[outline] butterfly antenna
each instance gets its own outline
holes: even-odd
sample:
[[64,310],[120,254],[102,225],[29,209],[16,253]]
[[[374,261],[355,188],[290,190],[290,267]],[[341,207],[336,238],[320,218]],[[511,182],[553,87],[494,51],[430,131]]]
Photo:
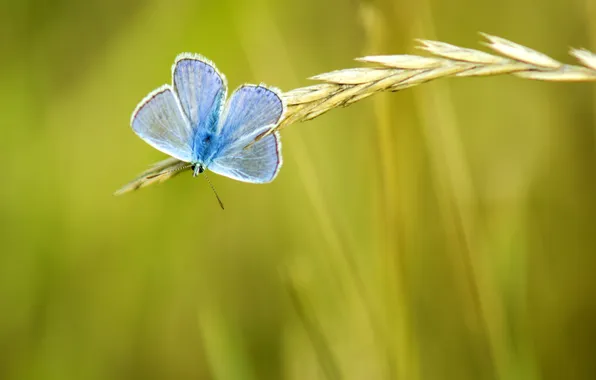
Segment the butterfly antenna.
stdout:
[[172,169],[164,172],[158,172],[158,173],[147,176],[146,179],[151,179],[167,174],[175,173],[181,171],[188,169],[192,167],[192,165],[186,165],[179,168]]
[[201,173],[203,174],[216,197],[222,210],[224,210],[224,206],[216,190],[208,177],[205,172]]

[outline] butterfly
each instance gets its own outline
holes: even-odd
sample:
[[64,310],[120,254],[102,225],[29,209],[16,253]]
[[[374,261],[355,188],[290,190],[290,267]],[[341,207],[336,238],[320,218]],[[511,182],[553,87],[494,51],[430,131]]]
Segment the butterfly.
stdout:
[[211,61],[197,54],[182,53],[176,59],[172,69],[172,85],[164,85],[151,92],[138,104],[131,117],[131,127],[138,136],[150,145],[172,157],[159,163],[119,190],[115,194],[122,194],[156,182],[162,182],[183,171],[192,170],[194,177],[207,170],[240,181],[252,183],[267,183],[274,180],[282,165],[280,136],[276,130],[287,108],[279,90],[263,85],[243,85],[236,89],[226,102],[227,88],[226,78]]

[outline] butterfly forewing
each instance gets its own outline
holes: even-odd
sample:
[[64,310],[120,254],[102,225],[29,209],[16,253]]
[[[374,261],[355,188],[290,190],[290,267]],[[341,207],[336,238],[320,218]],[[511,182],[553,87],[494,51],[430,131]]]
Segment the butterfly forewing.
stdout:
[[220,122],[219,131],[223,139],[230,142],[242,140],[249,136],[253,135],[256,131],[260,131],[265,127],[276,125],[281,118],[285,110],[285,106],[280,96],[276,90],[270,89],[263,86],[249,85],[243,85],[232,94],[225,107]]
[[170,86],[166,85],[159,88],[148,95],[137,107],[132,117],[131,124],[134,131],[145,141],[157,149],[171,156],[183,161],[191,161],[192,157],[192,151],[191,140],[193,133],[191,128],[188,122],[183,115],[177,100],[172,91]]
[[254,141],[256,137],[267,132],[277,124],[285,111],[285,107],[277,91],[260,86],[246,85],[241,87],[233,93],[225,108],[220,123],[218,140],[221,146],[218,154],[208,168],[219,174],[242,181],[256,183],[263,183],[272,181],[281,167],[281,147],[279,135],[272,134],[249,146]]
[[173,83],[174,89],[180,101],[181,106],[193,129],[203,128],[212,129],[211,132],[215,132],[221,109],[225,99],[226,93],[226,84],[225,77],[216,69],[215,65],[205,58],[195,54],[184,53],[177,58],[173,68]]

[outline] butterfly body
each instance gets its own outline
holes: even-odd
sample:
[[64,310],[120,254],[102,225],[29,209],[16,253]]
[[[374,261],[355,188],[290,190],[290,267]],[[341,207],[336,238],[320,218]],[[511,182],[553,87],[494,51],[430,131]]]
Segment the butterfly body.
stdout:
[[203,131],[199,131],[196,135],[193,142],[193,159],[190,163],[197,165],[201,165],[204,167],[208,167],[211,162],[221,149],[222,147],[221,140],[214,133]]
[[[196,176],[206,169],[240,181],[254,183],[267,183],[275,178],[282,164],[280,136],[275,130],[285,111],[285,105],[278,90],[259,85],[242,85],[226,100],[227,87],[225,78],[208,59],[195,54],[184,53],[177,57],[172,70],[172,85],[164,85],[150,93],[136,108],[131,119],[132,129],[148,144],[182,162],[186,162]],[[172,166],[179,170],[186,168],[173,162]],[[155,180],[155,176],[147,179]]]

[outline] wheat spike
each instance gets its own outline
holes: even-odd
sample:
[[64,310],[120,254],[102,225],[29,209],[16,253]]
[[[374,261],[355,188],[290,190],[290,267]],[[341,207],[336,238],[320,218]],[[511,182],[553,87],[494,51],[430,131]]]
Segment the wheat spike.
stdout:
[[[584,49],[571,49],[569,53],[579,61],[579,65],[572,65],[561,63],[542,53],[497,36],[482,34],[487,40],[483,43],[497,54],[492,54],[473,49],[464,48],[438,41],[421,40],[418,48],[431,54],[431,57],[412,55],[395,55],[369,56],[356,59],[357,61],[374,65],[374,67],[338,70],[310,77],[323,83],[296,89],[283,93],[287,108],[284,118],[279,124],[276,130],[295,123],[310,120],[335,108],[346,106],[379,92],[403,90],[435,79],[452,77],[489,76],[508,74],[527,79],[558,82],[587,82],[596,81],[596,54]],[[115,193],[119,195],[155,183],[162,182],[185,169],[178,159],[169,158],[158,163]]]
[[418,85],[434,79],[453,77],[478,76],[489,76],[509,74],[528,79],[565,82],[576,81],[581,82],[596,81],[596,54],[584,49],[572,49],[570,54],[579,60],[582,66],[563,64],[544,54],[499,37],[483,34],[487,40],[485,44],[500,55],[492,54],[472,49],[464,48],[438,41],[420,40],[419,49],[426,51],[435,57],[427,57],[412,55],[371,56],[358,58],[357,61],[373,64],[377,67],[339,70],[318,75],[311,78],[326,83],[297,89],[284,93],[288,110],[279,128],[298,122],[312,119],[336,107],[345,106],[381,91],[396,91]]

